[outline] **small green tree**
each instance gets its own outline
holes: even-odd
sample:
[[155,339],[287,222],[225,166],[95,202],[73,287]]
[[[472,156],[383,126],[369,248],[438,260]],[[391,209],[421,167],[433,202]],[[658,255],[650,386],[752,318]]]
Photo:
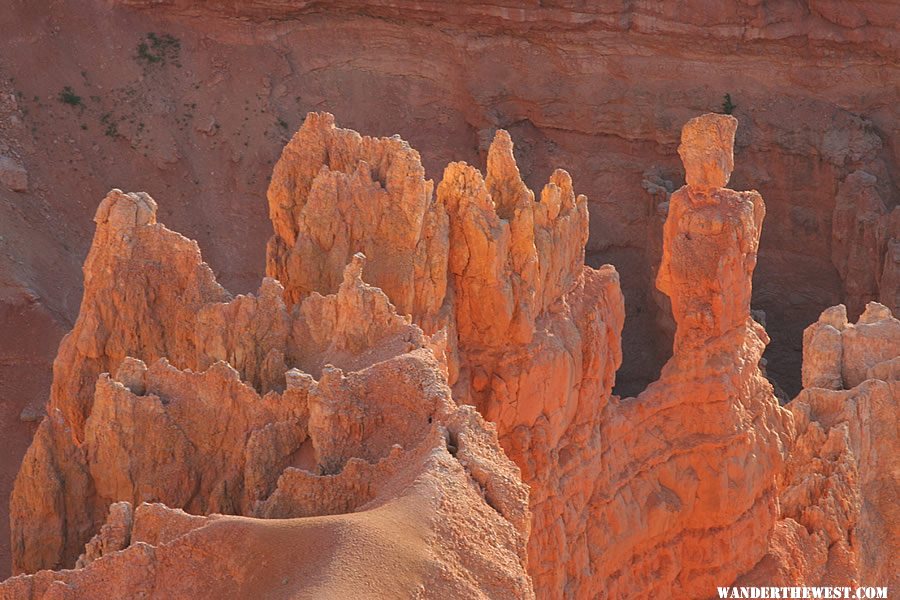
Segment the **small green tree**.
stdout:
[[733,103],[731,98],[730,93],[726,93],[723,100],[722,107],[722,112],[725,114],[731,115],[737,106],[737,105]]
[[82,100],[80,96],[78,96],[70,86],[65,86],[58,96],[59,101],[72,106],[82,106]]

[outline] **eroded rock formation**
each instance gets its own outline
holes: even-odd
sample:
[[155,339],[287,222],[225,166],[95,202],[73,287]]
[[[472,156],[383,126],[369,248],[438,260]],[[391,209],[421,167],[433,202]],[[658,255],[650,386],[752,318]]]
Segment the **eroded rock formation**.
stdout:
[[778,515],[776,478],[787,452],[784,415],[758,365],[768,337],[750,317],[750,286],[764,213],[762,200],[757,192],[737,192],[724,188],[732,167],[732,146],[737,120],[724,115],[707,115],[687,122],[679,151],[686,167],[688,185],[672,193],[664,233],[664,255],[656,285],[670,297],[677,327],[674,352],[657,382],[636,398],[612,398],[599,419],[598,477],[592,479],[588,533],[591,575],[579,580],[572,596],[588,597],[597,592],[604,597],[703,597],[712,593],[716,581],[732,581],[755,565],[765,552],[768,534]]
[[[514,465],[502,454],[494,428],[469,407],[456,407],[429,338],[406,317],[398,316],[384,292],[362,282],[363,255],[352,256],[333,295],[313,292],[288,311],[280,282],[266,278],[258,296],[230,297],[214,280],[195,245],[155,222],[155,203],[146,195],[112,191],[98,208],[98,233],[86,264],[85,293],[80,319],[61,347],[48,417],[41,424],[18,477],[12,500],[14,568],[18,573],[73,565],[87,565],[84,570],[12,580],[4,589],[16,597],[42,597],[61,580],[89,597],[115,597],[147,591],[167,597],[184,597],[191,589],[216,594],[228,589],[264,593],[288,575],[286,593],[304,588],[317,568],[351,569],[362,557],[348,550],[355,536],[373,552],[386,554],[380,590],[396,585],[414,595],[418,586],[456,596],[527,597],[533,592],[523,565],[530,521],[525,488]],[[287,556],[299,545],[316,554],[323,543],[334,549],[331,558],[308,555],[307,575],[299,578],[288,560],[275,567],[279,578],[264,582],[251,566],[268,542],[282,547]],[[159,508],[148,526],[146,502],[157,502],[192,513],[317,518],[294,526],[250,518],[215,521],[194,517],[189,540],[179,512]],[[199,547],[217,547],[206,576],[196,581],[183,578],[183,554]],[[321,583],[335,593],[360,593],[369,580]],[[397,535],[408,547],[402,556],[389,556],[384,544],[395,544]],[[388,563],[421,555],[398,571]],[[136,535],[150,527],[170,534]],[[391,523],[406,522],[407,532],[393,530]],[[157,314],[178,305],[176,315]],[[259,541],[244,547],[242,535]],[[111,576],[123,587],[107,587]]]
[[[438,181],[451,159],[482,166],[496,128],[510,131],[522,179],[539,195],[554,165],[566,166],[594,216],[586,252],[589,265],[616,264],[629,313],[623,332],[623,362],[615,381],[621,394],[636,395],[655,379],[671,352],[674,327],[666,300],[657,307],[654,281],[660,260],[665,197],[684,183],[676,151],[681,125],[691,116],[719,108],[728,92],[739,120],[733,188],[760,190],[768,213],[754,283],[754,307],[766,312],[768,374],[792,396],[799,393],[801,333],[828,306],[848,301],[832,256],[835,198],[850,173],[869,172],[888,214],[900,203],[900,102],[894,102],[900,77],[900,14],[895,0],[796,0],[774,3],[757,0],[589,3],[579,0],[481,2],[234,0],[37,0],[6,3],[0,14],[0,156],[7,156],[7,185],[0,182],[0,434],[5,442],[0,472],[0,578],[9,575],[8,500],[14,477],[44,410],[60,340],[75,323],[83,290],[81,267],[92,240],[97,202],[111,186],[147,191],[160,201],[160,221],[199,243],[220,284],[235,293],[256,292],[265,269],[265,244],[273,229],[259,203],[281,150],[309,110],[334,111],[343,126],[380,136],[398,133],[421,153],[427,177]],[[895,242],[881,275],[899,291],[900,247]],[[174,51],[157,62],[151,32]],[[850,317],[870,298],[895,308],[882,283],[879,297],[863,298]],[[58,99],[65,86],[70,89],[77,106]],[[656,186],[651,197],[640,186],[644,179]],[[94,33],[101,18],[105,26],[99,43]]]
[[[415,152],[398,139],[374,139],[335,127],[332,115],[311,115],[286,148],[275,170],[268,200],[276,231],[269,243],[268,275],[292,281],[314,282],[287,294],[289,301],[301,301],[311,288],[332,286],[344,256],[363,251],[369,258],[373,283],[400,294],[398,302],[426,332],[443,342],[455,402],[474,405],[497,429],[502,446],[522,470],[522,478],[531,488],[532,533],[529,545],[529,571],[539,589],[561,589],[581,579],[580,572],[591,568],[587,552],[590,492],[584,486],[600,472],[598,417],[610,395],[621,357],[620,342],[625,310],[616,271],[608,265],[596,270],[583,265],[588,232],[587,199],[574,192],[569,174],[557,169],[538,197],[524,185],[513,155],[512,141],[506,131],[497,132],[488,152],[486,175],[466,163],[448,164],[435,195]],[[294,234],[319,229],[327,234]],[[401,217],[383,218],[381,214],[400,213]]]
[[807,328],[804,337],[804,389],[788,406],[792,419],[792,445],[780,483],[779,501],[781,516],[774,529],[765,558],[743,580],[752,585],[763,581],[792,586],[799,582],[816,582],[823,585],[898,585],[900,566],[895,544],[900,534],[900,511],[895,500],[900,493],[898,411],[900,391],[900,323],[883,304],[869,303],[856,325],[847,322],[847,310],[842,304],[824,311],[818,322]]
[[[97,234],[85,267],[85,294],[78,322],[60,347],[50,405],[17,480],[12,502],[14,567],[18,573],[78,564],[81,569],[16,577],[0,587],[11,598],[41,598],[67,586],[91,597],[108,595],[110,580],[122,589],[165,595],[299,593],[301,586],[325,594],[395,591],[457,597],[706,597],[726,583],[880,585],[898,571],[889,550],[896,537],[897,382],[900,324],[885,306],[871,303],[856,325],[849,324],[842,306],[826,311],[804,336],[804,392],[783,408],[760,368],[768,334],[751,316],[751,285],[766,210],[759,193],[728,190],[737,120],[727,115],[706,114],[685,124],[679,148],[688,185],[668,194],[657,287],[669,298],[675,325],[673,354],[658,380],[633,399],[611,394],[621,355],[624,303],[615,268],[583,266],[588,232],[587,202],[564,171],[556,170],[538,198],[522,181],[508,133],[499,130],[488,149],[486,174],[464,163],[450,163],[437,187],[425,177],[418,154],[399,138],[369,138],[336,127],[330,114],[309,115],[277,163],[267,199],[275,233],[268,245],[267,273],[257,295],[233,297],[218,284],[193,243],[155,223],[156,205],[147,195],[111,192],[98,209]],[[324,545],[329,552],[288,559],[269,550]],[[246,566],[250,556],[267,557],[259,570]],[[197,551],[213,566],[196,573]],[[378,575],[366,582],[347,574],[361,571]],[[378,555],[364,567],[360,552]]]

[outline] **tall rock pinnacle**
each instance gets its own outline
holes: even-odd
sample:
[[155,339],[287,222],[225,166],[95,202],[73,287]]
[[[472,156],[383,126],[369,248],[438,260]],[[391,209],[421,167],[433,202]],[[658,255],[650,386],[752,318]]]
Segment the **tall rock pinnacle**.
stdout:
[[85,265],[85,292],[78,321],[59,347],[49,408],[19,471],[11,501],[14,571],[30,574],[0,584],[0,598],[34,599],[66,594],[103,598],[156,594],[176,598],[246,595],[296,597],[314,587],[327,597],[381,596],[495,598],[710,598],[718,585],[896,585],[897,559],[888,555],[897,537],[897,418],[900,324],[882,304],[871,303],[854,326],[842,306],[826,310],[804,337],[804,391],[784,408],[759,367],[769,337],[750,313],[751,287],[765,208],[759,192],[728,190],[737,121],[731,116],[705,114],[685,124],[679,149],[688,183],[670,197],[657,285],[670,299],[677,327],[673,354],[657,380],[634,399],[612,395],[615,374],[620,364],[624,301],[615,267],[583,265],[588,229],[587,199],[575,193],[569,173],[556,169],[538,196],[524,185],[509,134],[498,130],[489,149],[485,174],[462,162],[449,163],[438,186],[425,179],[418,153],[398,138],[370,138],[336,127],[330,114],[310,114],[277,163],[267,199],[274,228],[259,294],[233,297],[217,283],[196,244],[156,223],[156,203],[148,195],[111,191],[97,210],[95,237]]
[[733,166],[733,144],[737,121],[729,115],[707,114],[689,121],[683,129],[679,151],[685,166],[687,185],[672,194],[664,230],[663,256],[657,279],[657,287],[671,298],[674,317],[678,325],[675,340],[675,352],[685,346],[697,347],[706,341],[743,324],[750,318],[751,282],[765,209],[761,196],[756,191],[738,192],[725,188]]

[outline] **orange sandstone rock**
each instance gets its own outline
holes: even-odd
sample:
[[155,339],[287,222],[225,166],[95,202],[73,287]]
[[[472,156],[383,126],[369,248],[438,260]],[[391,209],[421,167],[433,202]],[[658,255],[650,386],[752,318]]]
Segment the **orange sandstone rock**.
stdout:
[[434,194],[416,152],[398,138],[370,138],[336,128],[330,114],[313,114],[286,148],[272,178],[268,200],[275,233],[268,246],[267,272],[258,295],[232,297],[216,284],[195,246],[155,222],[155,204],[148,196],[111,193],[98,210],[98,232],[85,269],[85,298],[76,327],[59,349],[51,407],[22,466],[11,505],[16,571],[79,564],[79,570],[22,575],[0,585],[4,597],[37,598],[71,589],[92,597],[109,597],[112,589],[180,597],[207,595],[384,595],[476,597],[707,597],[726,584],[881,585],[899,572],[891,549],[897,537],[897,385],[900,325],[886,306],[870,303],[857,324],[849,324],[843,306],[828,309],[804,334],[804,392],[783,409],[759,366],[769,337],[750,313],[751,285],[765,209],[759,193],[725,189],[733,164],[734,117],[706,114],[685,124],[680,149],[688,184],[669,197],[657,286],[670,298],[675,324],[674,352],[658,380],[634,399],[611,395],[620,363],[624,303],[615,268],[583,266],[588,230],[587,204],[565,171],[556,170],[538,198],[522,182],[508,133],[496,132],[484,174],[464,163],[450,163]]
[[871,302],[856,325],[847,322],[844,305],[828,309],[804,334],[804,367],[804,389],[788,406],[792,416],[792,443],[779,489],[780,519],[772,533],[767,554],[742,582],[752,584],[764,581],[784,585],[897,585],[899,571],[896,541],[900,535],[900,511],[895,500],[900,492],[898,462],[900,439],[897,422],[900,376],[897,357],[900,353],[900,322],[883,306]]
[[734,167],[733,152],[734,139],[738,123],[736,118],[726,115],[715,115],[707,114],[690,120],[682,127],[681,142],[678,148],[678,152],[684,166],[686,184],[693,188],[723,188],[727,185]]
[[385,292],[401,314],[411,314],[419,320],[436,312],[443,303],[446,283],[447,217],[434,202],[432,181],[426,181],[418,153],[397,137],[376,139],[335,127],[333,115],[313,112],[286,147],[275,168],[268,192],[269,212],[275,232],[267,247],[267,274],[281,281],[286,287],[285,297],[290,305],[315,292],[332,294],[339,285],[344,267],[355,253],[362,252],[371,260],[367,275],[371,283]]
[[[310,293],[288,310],[279,281],[264,279],[259,295],[228,299],[201,261],[196,246],[155,223],[155,203],[147,196],[113,192],[101,204],[97,236],[86,267],[85,301],[75,330],[61,347],[78,359],[58,366],[54,389],[74,389],[73,396],[61,396],[38,432],[16,484],[12,500],[14,568],[18,573],[73,565],[88,537],[99,530],[77,563],[85,569],[14,579],[0,588],[14,597],[39,597],[62,582],[89,597],[119,597],[151,589],[168,597],[187,597],[190,589],[268,594],[280,583],[229,566],[258,555],[267,542],[292,558],[295,544],[333,544],[334,557],[308,559],[307,572],[284,563],[276,571],[290,575],[294,591],[313,585],[315,570],[360,568],[357,550],[335,540],[359,532],[359,544],[384,554],[405,535],[407,550],[384,558],[395,565],[356,583],[328,580],[322,586],[359,594],[373,577],[377,588],[477,597],[530,597],[532,586],[524,570],[529,527],[528,496],[517,469],[502,453],[494,429],[470,408],[455,406],[446,382],[446,367],[431,349],[442,347],[396,311],[383,291],[362,282],[363,255],[353,256],[333,294]],[[147,537],[140,507],[131,524],[129,507],[155,501],[199,515],[212,513],[333,519],[275,526],[249,518],[209,530],[195,518],[189,532],[176,523],[174,533]],[[197,288],[221,291],[198,306],[185,303],[172,326],[142,338],[140,326],[178,298],[201,298]],[[68,341],[102,330],[105,350],[90,353]],[[183,557],[202,547],[217,548],[206,562]],[[135,302],[118,313],[104,302],[121,298]],[[182,366],[156,355],[161,347],[170,347]],[[184,581],[187,566],[210,576]],[[87,413],[78,437],[70,422]],[[389,524],[408,521],[408,531],[399,533]],[[260,545],[245,546],[243,536],[257,536]],[[139,327],[126,328],[126,313]],[[116,588],[100,585],[117,577]],[[126,349],[124,357],[105,349]],[[94,374],[101,364],[112,372]]]
[[[616,270],[608,265],[598,270],[583,266],[588,232],[587,199],[574,193],[570,176],[560,169],[553,173],[538,201],[521,179],[508,133],[499,130],[489,148],[486,175],[464,163],[449,164],[432,200],[430,183],[424,185],[418,156],[397,139],[368,139],[335,127],[331,115],[311,115],[285,151],[275,170],[269,193],[276,233],[269,245],[269,274],[282,278],[289,303],[300,299],[323,272],[317,259],[280,258],[321,255],[333,238],[339,256],[348,248],[367,252],[367,269],[392,301],[443,343],[455,402],[475,405],[488,420],[496,423],[501,445],[520,468],[531,489],[532,530],[529,546],[529,570],[539,590],[562,589],[589,566],[586,534],[592,493],[585,491],[586,482],[595,480],[599,467],[598,416],[609,397],[621,356],[620,341],[625,312]],[[352,212],[343,213],[352,225],[321,225],[334,233],[325,244],[319,237],[288,233],[318,228],[323,209],[313,209],[315,191],[326,178],[358,177],[360,173],[375,173],[373,186],[352,187],[330,194],[328,206],[363,206],[374,215],[385,209],[389,196],[396,210],[415,211],[409,222],[430,224],[423,239],[416,227],[371,234]],[[424,262],[405,245],[391,239],[413,233],[418,251],[427,251],[426,271],[402,266]],[[408,185],[401,188],[387,168],[370,169],[369,164],[401,165]],[[392,252],[367,251],[375,239],[396,246]],[[412,297],[433,299],[426,303],[407,302],[411,290],[431,290]],[[280,210],[288,204],[303,209]]]
[[610,597],[705,597],[714,593],[714,587],[752,568],[766,552],[769,533],[778,516],[776,480],[786,453],[785,417],[758,365],[769,336],[750,316],[750,288],[765,207],[757,192],[737,192],[723,188],[731,168],[731,147],[736,121],[725,115],[704,115],[686,124],[680,149],[690,183],[672,194],[664,231],[663,258],[656,285],[669,296],[677,325],[674,353],[658,380],[636,398],[612,399],[601,417],[602,477],[594,489],[590,535],[597,547],[591,556],[596,575],[590,585],[583,585],[577,597],[589,597],[593,588]]
[[[891,368],[886,364],[900,356],[900,321],[894,318],[888,308],[876,302],[870,302],[856,324],[848,323],[846,309],[842,304],[823,311],[818,322],[808,327],[804,335],[804,388],[850,389],[869,379],[890,379]],[[882,375],[873,378],[873,373]]]

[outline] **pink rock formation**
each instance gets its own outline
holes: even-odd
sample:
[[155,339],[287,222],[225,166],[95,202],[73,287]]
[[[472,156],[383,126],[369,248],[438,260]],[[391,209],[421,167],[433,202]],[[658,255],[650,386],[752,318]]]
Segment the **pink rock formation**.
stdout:
[[677,326],[673,356],[663,369],[661,378],[636,398],[612,400],[601,418],[602,478],[595,487],[592,509],[595,518],[590,531],[597,550],[593,559],[594,579],[584,583],[577,597],[589,597],[593,588],[608,596],[703,597],[753,567],[766,551],[768,535],[778,515],[776,481],[789,440],[784,433],[784,415],[758,365],[769,336],[750,316],[751,279],[765,210],[758,193],[724,189],[730,172],[735,119],[722,115],[705,115],[687,122],[680,146],[689,184],[672,194],[664,230],[664,255],[656,285],[670,297]]
[[458,402],[473,403],[490,420],[497,423],[500,439],[509,456],[522,468],[523,480],[532,487],[531,506],[534,518],[529,549],[529,571],[538,590],[570,589],[590,565],[586,547],[591,495],[588,484],[599,467],[597,417],[609,397],[621,357],[620,340],[624,309],[616,271],[608,265],[596,270],[581,265],[587,230],[586,199],[574,195],[568,173],[556,170],[537,204],[519,177],[508,136],[499,132],[490,149],[486,178],[465,164],[453,163],[447,167],[437,195],[450,213],[450,289],[454,295],[460,375],[453,392]]
[[128,502],[122,501],[111,504],[109,508],[109,514],[106,521],[95,536],[85,545],[85,551],[76,562],[76,568],[82,568],[101,557],[127,548],[131,544],[133,524],[133,516],[132,505]]
[[888,376],[876,376],[875,379],[890,379],[890,370],[881,365],[900,356],[900,321],[893,318],[890,309],[876,302],[870,302],[856,324],[848,323],[846,308],[842,305],[830,308],[823,312],[818,321],[807,328],[804,337],[804,388],[850,389],[872,377],[873,372]]
[[[297,302],[312,285],[328,288],[333,277],[316,257],[332,257],[366,251],[374,282],[400,295],[397,301],[427,333],[434,333],[444,344],[456,403],[475,405],[486,419],[496,423],[501,445],[522,470],[523,480],[531,486],[532,533],[529,545],[529,569],[538,589],[562,589],[588,566],[586,529],[591,495],[584,486],[599,470],[597,416],[610,396],[615,372],[621,362],[620,337],[625,313],[616,271],[609,265],[597,270],[584,266],[584,249],[588,234],[587,199],[574,193],[569,173],[557,169],[537,200],[523,182],[514,159],[511,138],[499,130],[489,148],[486,175],[464,163],[449,164],[434,196],[415,152],[397,139],[371,139],[335,127],[332,116],[311,114],[277,163],[268,198],[276,232],[269,244],[268,275],[289,281],[314,282],[286,295]],[[375,230],[381,211],[401,213],[408,225]],[[354,181],[365,174],[366,185],[333,192],[331,182]],[[329,235],[294,235],[320,228]],[[373,248],[375,241],[394,252]]]
[[[765,311],[769,336],[767,373],[793,396],[799,391],[801,332],[826,307],[846,301],[843,282],[832,262],[832,221],[838,192],[848,175],[859,170],[877,177],[877,193],[889,214],[900,199],[900,103],[892,101],[900,75],[900,14],[895,0],[802,0],[774,3],[755,0],[591,3],[572,0],[545,2],[423,2],[419,0],[303,2],[292,0],[37,0],[5,3],[0,15],[0,155],[12,158],[13,187],[22,187],[20,164],[27,172],[27,191],[14,192],[0,182],[0,426],[4,443],[0,468],[0,577],[8,575],[7,501],[14,477],[45,406],[58,344],[79,313],[83,260],[93,238],[96,204],[112,184],[163,198],[160,219],[199,243],[218,281],[233,292],[255,292],[265,268],[265,243],[273,229],[259,203],[282,148],[307,111],[326,110],[339,114],[342,124],[373,135],[399,134],[421,153],[426,174],[437,182],[451,159],[482,166],[495,129],[506,128],[514,140],[522,179],[539,195],[553,165],[566,165],[593,214],[586,253],[588,264],[616,263],[628,308],[617,389],[634,396],[656,378],[672,347],[668,300],[657,306],[653,281],[661,258],[661,221],[667,198],[683,181],[676,150],[681,124],[696,114],[717,109],[729,92],[741,123],[736,146],[735,189],[758,188],[766,200],[768,216],[754,284],[754,308]],[[881,276],[876,300],[897,310],[900,249],[895,241]],[[180,58],[151,63],[138,54],[149,33],[179,42]],[[83,100],[81,107],[57,99],[65,85]],[[641,188],[644,179],[658,182],[654,197]],[[95,34],[98,18],[105,23],[101,44]]]
[[433,184],[425,179],[418,153],[397,137],[386,139],[363,137],[353,131],[334,128],[334,118],[328,114],[312,114],[285,148],[275,168],[268,192],[269,212],[275,231],[267,246],[267,274],[285,283],[287,303],[297,303],[312,292],[331,293],[338,287],[344,267],[355,252],[362,252],[371,260],[367,276],[392,299],[401,314],[412,314],[419,320],[436,312],[444,299],[446,279],[446,215],[434,206]]
[[195,315],[206,303],[230,300],[230,295],[216,283],[213,273],[200,259],[198,245],[156,223],[156,202],[145,193],[127,194],[114,190],[101,202],[94,219],[98,229],[84,266],[84,292],[81,311],[73,329],[63,340],[54,367],[54,380],[47,413],[59,410],[73,431],[76,440],[82,439],[84,424],[91,410],[94,382],[100,373],[113,371],[126,356],[134,356],[153,362],[164,357],[179,366],[192,367],[197,350],[193,334]]

